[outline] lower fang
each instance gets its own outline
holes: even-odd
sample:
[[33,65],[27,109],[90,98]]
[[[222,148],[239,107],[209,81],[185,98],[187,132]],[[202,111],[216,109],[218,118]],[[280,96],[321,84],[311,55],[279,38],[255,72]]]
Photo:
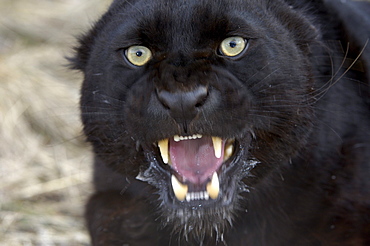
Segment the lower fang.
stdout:
[[224,157],[224,161],[230,158],[232,155],[234,151],[234,146],[232,144],[228,145],[225,149]]
[[175,195],[178,200],[180,201],[184,201],[186,196],[188,192],[188,186],[184,184],[183,184],[173,175],[172,174],[171,181],[172,187]]
[[217,173],[218,172],[215,172],[212,177],[211,181],[207,184],[206,189],[209,195],[212,199],[217,199],[219,194],[220,189],[219,186],[219,179]]

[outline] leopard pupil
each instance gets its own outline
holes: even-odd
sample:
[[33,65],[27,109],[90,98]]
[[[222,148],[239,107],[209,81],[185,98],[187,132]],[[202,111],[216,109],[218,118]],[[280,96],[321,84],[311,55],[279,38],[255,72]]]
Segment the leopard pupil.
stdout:
[[234,42],[230,42],[229,44],[231,48],[235,48],[237,44],[235,43],[237,42],[232,41]]

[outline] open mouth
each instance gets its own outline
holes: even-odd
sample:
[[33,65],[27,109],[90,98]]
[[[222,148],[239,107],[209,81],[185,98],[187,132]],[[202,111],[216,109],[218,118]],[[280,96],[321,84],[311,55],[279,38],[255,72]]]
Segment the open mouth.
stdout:
[[158,146],[161,157],[164,164],[170,166],[172,191],[177,200],[181,202],[186,201],[186,202],[206,200],[216,200],[220,195],[220,181],[219,176],[228,162],[235,153],[235,139],[222,139],[219,137],[203,136],[199,134],[190,136],[176,136],[158,141]]

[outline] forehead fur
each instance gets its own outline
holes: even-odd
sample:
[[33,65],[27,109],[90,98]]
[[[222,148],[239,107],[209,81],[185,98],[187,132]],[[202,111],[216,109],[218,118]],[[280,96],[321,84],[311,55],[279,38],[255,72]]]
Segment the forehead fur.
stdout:
[[[213,40],[218,42],[227,37],[242,32],[248,32],[244,35],[252,36],[252,28],[249,28],[247,23],[242,16],[246,15],[246,11],[237,10],[246,4],[239,1],[225,1],[221,0],[217,1],[156,1],[154,4],[150,1],[141,0],[131,4],[123,3],[121,7],[115,10],[114,18],[110,18],[110,31],[114,33],[120,41],[129,40],[127,45],[140,44],[160,46],[162,44],[167,49],[188,45],[198,47],[202,45],[205,40]],[[237,15],[234,13],[240,11]],[[186,47],[180,47],[185,49]]]
[[[108,11],[94,26],[88,33],[80,38],[79,45],[75,48],[76,54],[71,60],[73,68],[83,70],[85,69],[92,51],[94,44],[99,43],[105,48],[109,46],[112,51],[135,45],[146,45],[154,51],[179,52],[186,52],[205,48],[214,49],[225,38],[231,36],[240,36],[250,39],[266,36],[276,38],[275,32],[282,34],[288,29],[295,34],[299,42],[303,41],[312,40],[315,33],[309,24],[292,10],[287,7],[286,3],[279,0],[253,0],[247,1],[233,0],[158,0],[154,2],[150,0],[125,1],[117,0]],[[266,15],[274,19],[273,24],[263,22]],[[290,19],[288,26],[284,24],[286,19]],[[270,29],[269,33],[265,32]]]

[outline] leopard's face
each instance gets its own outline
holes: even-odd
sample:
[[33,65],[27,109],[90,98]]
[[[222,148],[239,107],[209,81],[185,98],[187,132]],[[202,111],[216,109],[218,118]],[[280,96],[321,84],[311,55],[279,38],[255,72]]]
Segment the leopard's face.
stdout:
[[[262,181],[270,171],[286,164],[304,143],[311,128],[312,106],[310,102],[312,82],[305,45],[314,39],[309,26],[304,20],[297,19],[298,25],[288,26],[275,14],[269,12],[271,7],[255,1],[190,1],[186,3],[182,1],[143,1],[131,5],[124,3],[110,11],[81,42],[76,63],[85,75],[81,104],[85,132],[99,158],[119,172],[131,174],[157,188],[159,206],[165,222],[172,222],[185,232],[196,231],[220,231],[229,223],[255,185]],[[294,11],[283,4],[275,7],[286,10],[286,18],[297,18]]]

